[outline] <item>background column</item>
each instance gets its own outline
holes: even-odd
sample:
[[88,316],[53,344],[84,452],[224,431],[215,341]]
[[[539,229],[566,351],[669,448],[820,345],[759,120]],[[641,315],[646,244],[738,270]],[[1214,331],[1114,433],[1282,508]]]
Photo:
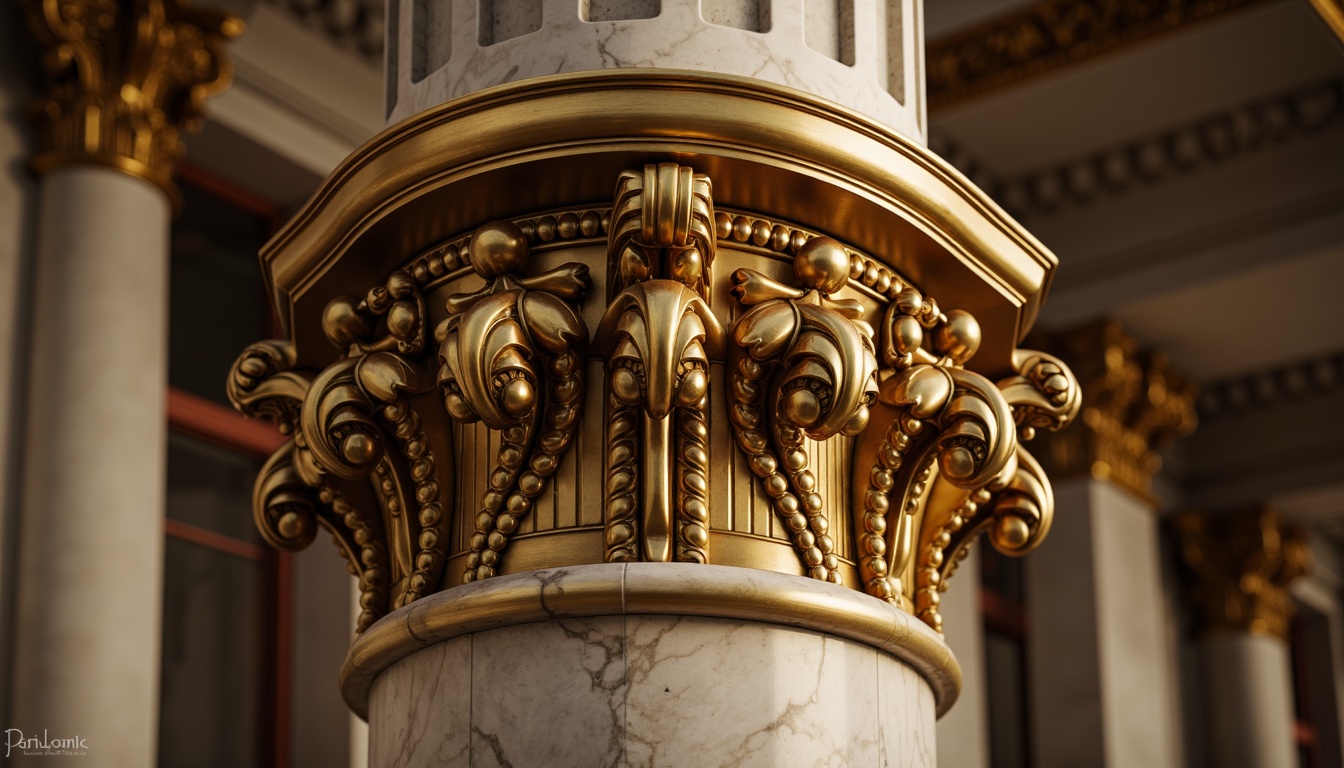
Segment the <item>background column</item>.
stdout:
[[143,4],[35,3],[30,8],[33,30],[45,52],[47,87],[35,110],[39,148],[32,165],[40,174],[39,203],[19,551],[19,587],[10,727],[39,738],[82,739],[87,756],[104,765],[154,765],[157,728],[164,489],[168,239],[174,162],[181,155],[181,132],[195,126],[204,96],[225,87],[230,73],[220,45],[242,29],[233,17],[151,1]]
[[1274,512],[1263,509],[1244,513],[1220,515],[1185,515],[1177,521],[1181,558],[1191,578],[1190,594],[1203,631],[1200,647],[1204,699],[1206,703],[1205,735],[1210,764],[1230,768],[1290,768],[1297,765],[1292,727],[1293,715],[1292,680],[1288,635],[1294,606],[1286,589],[1292,580],[1306,573],[1309,556],[1304,532],[1283,526]]
[[1173,648],[1166,629],[1170,625],[1160,547],[1158,505],[1151,492],[1152,475],[1161,466],[1155,450],[1165,442],[1194,429],[1193,392],[1157,353],[1140,351],[1138,342],[1117,324],[1107,320],[1055,338],[1051,346],[1077,373],[1084,392],[1083,414],[1070,429],[1043,437],[1042,462],[1055,480],[1057,512],[1050,538],[1025,564],[1029,630],[1027,644],[1034,755],[1038,766],[1175,766],[1180,764],[1180,730]]

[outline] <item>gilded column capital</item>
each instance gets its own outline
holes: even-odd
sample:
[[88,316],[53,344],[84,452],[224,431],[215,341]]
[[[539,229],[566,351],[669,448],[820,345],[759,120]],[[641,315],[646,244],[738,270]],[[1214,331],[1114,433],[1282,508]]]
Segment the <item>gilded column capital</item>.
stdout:
[[[1021,329],[1030,326],[1055,258],[923,148],[875,124],[766,84],[705,74],[640,71],[562,75],[473,94],[391,128],[359,151],[263,253],[288,336],[248,347],[231,372],[228,394],[242,413],[275,421],[291,438],[263,468],[254,497],[254,519],[268,543],[302,550],[326,527],[360,582],[362,612],[347,674],[349,702],[362,712],[372,676],[413,647],[393,628],[406,619],[463,622],[471,612],[496,626],[534,620],[520,586],[545,585],[538,610],[567,612],[550,594],[570,590],[594,616],[637,604],[626,576],[669,569],[641,610],[754,620],[740,605],[839,596],[766,613],[790,625],[799,609],[829,631],[867,639],[876,616],[880,634],[918,645],[928,670],[941,669],[939,597],[980,533],[1000,552],[1025,555],[1047,535],[1055,508],[1049,481],[1026,446],[1037,434],[1066,427],[1083,403],[1077,380],[1057,357],[1016,347]],[[602,597],[573,581],[575,567],[605,579]],[[755,125],[784,130],[762,149]],[[729,582],[744,600],[724,603]]]
[[233,15],[217,10],[189,8],[179,0],[29,0],[30,27],[42,47],[42,62],[46,80],[45,92],[34,101],[31,111],[37,128],[38,150],[31,164],[39,174],[70,163],[105,165],[154,183],[176,201],[177,194],[172,182],[173,167],[183,152],[183,134],[200,129],[204,99],[227,88],[233,70],[222,45],[243,32],[245,23]]
[[1162,466],[1158,451],[1176,439],[1190,435],[1198,424],[1195,406],[1196,385],[1170,366],[1164,351],[1142,348],[1136,338],[1114,319],[1106,319],[1060,334],[1051,334],[1043,344],[1067,362],[1083,386],[1082,415],[1070,429],[1043,437],[1042,461],[1052,478],[1083,474],[1112,482],[1143,498],[1151,497],[1153,477]]
[[1303,529],[1283,524],[1272,510],[1263,508],[1243,513],[1215,515],[1189,513],[1177,518],[1175,525],[1181,560],[1189,579],[1188,598],[1197,612],[1203,632],[1230,630],[1287,639],[1293,607],[1287,588],[1292,581],[1309,570],[1309,553]]

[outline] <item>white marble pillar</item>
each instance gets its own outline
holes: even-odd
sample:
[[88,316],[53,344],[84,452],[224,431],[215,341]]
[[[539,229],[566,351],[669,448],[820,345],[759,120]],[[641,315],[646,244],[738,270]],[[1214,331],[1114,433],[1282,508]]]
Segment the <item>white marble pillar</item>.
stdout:
[[1206,743],[1209,765],[1221,768],[1296,768],[1297,762],[1293,732],[1292,677],[1288,645],[1280,638],[1232,631],[1210,633],[1200,641],[1204,687]]
[[1024,563],[1028,617],[1027,657],[1033,752],[1037,766],[1173,767],[1180,764],[1181,746],[1173,649],[1167,639],[1166,591],[1171,588],[1162,581],[1157,516],[1151,504],[1107,482],[1084,477],[1055,483],[1057,511],[1049,539]]
[[163,191],[148,182],[104,167],[72,165],[50,171],[40,181],[25,461],[11,726],[28,735],[85,739],[90,760],[100,765],[143,766],[154,765],[158,719],[160,620],[166,432],[165,396],[169,202]]
[[[951,768],[989,768],[989,735],[984,644],[984,623],[979,604],[980,574],[979,552],[973,549],[970,555],[958,566],[955,578],[951,579],[940,604],[945,640],[961,666],[963,675],[962,689],[955,707],[937,721],[936,729],[939,764]],[[988,546],[988,542],[979,542],[974,547]]]
[[1246,512],[1183,515],[1175,524],[1182,561],[1189,575],[1188,594],[1200,627],[1199,647],[1204,709],[1204,743],[1208,765],[1231,768],[1290,768],[1297,765],[1293,727],[1293,681],[1288,640],[1294,605],[1287,587],[1308,570],[1310,559],[1306,536],[1300,529],[1282,525],[1274,512],[1262,508]]
[[387,109],[389,125],[440,104],[493,86],[540,76],[611,69],[696,70],[758,79],[812,93],[879,120],[922,144],[926,141],[922,0],[547,0],[389,0],[387,28]]

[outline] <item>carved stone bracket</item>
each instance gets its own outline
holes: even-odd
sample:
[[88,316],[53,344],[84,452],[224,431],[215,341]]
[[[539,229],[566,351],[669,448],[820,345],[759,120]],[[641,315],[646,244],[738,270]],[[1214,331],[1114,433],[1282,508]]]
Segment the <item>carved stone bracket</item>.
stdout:
[[1045,439],[1045,448],[1038,453],[1047,472],[1054,478],[1083,473],[1112,482],[1147,500],[1151,495],[1152,479],[1162,464],[1157,452],[1175,439],[1191,434],[1197,425],[1195,385],[1168,365],[1165,355],[1155,350],[1141,350],[1138,341],[1116,321],[1105,320],[1066,333],[1047,337],[1046,342],[1077,374],[1086,393],[1082,405],[1082,417],[1074,427]]
[[225,12],[187,7],[181,0],[28,0],[31,28],[44,48],[42,60],[48,83],[47,90],[32,106],[40,148],[32,163],[39,173],[69,163],[89,163],[110,166],[145,179],[163,188],[175,201],[177,193],[172,184],[173,167],[184,150],[182,134],[199,130],[205,98],[226,89],[233,72],[223,43],[243,33],[243,21]]
[[1304,530],[1284,525],[1272,510],[1260,509],[1248,512],[1216,515],[1185,514],[1174,521],[1180,554],[1189,582],[1188,595],[1204,631],[1227,630],[1267,635],[1287,640],[1294,605],[1287,589],[1292,580],[1306,573],[1309,567],[1309,555]]

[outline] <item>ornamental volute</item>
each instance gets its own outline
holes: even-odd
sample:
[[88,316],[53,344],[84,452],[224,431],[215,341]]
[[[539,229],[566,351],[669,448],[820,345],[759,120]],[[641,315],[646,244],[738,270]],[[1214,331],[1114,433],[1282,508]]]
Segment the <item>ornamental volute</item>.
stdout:
[[39,146],[31,164],[39,174],[70,164],[94,164],[113,168],[159,185],[175,202],[178,194],[172,183],[173,167],[184,151],[183,136],[200,129],[205,98],[227,88],[233,71],[223,44],[244,31],[243,20],[221,11],[188,7],[182,0],[27,0],[30,27],[42,47],[42,66],[46,82],[45,90],[30,106]]

